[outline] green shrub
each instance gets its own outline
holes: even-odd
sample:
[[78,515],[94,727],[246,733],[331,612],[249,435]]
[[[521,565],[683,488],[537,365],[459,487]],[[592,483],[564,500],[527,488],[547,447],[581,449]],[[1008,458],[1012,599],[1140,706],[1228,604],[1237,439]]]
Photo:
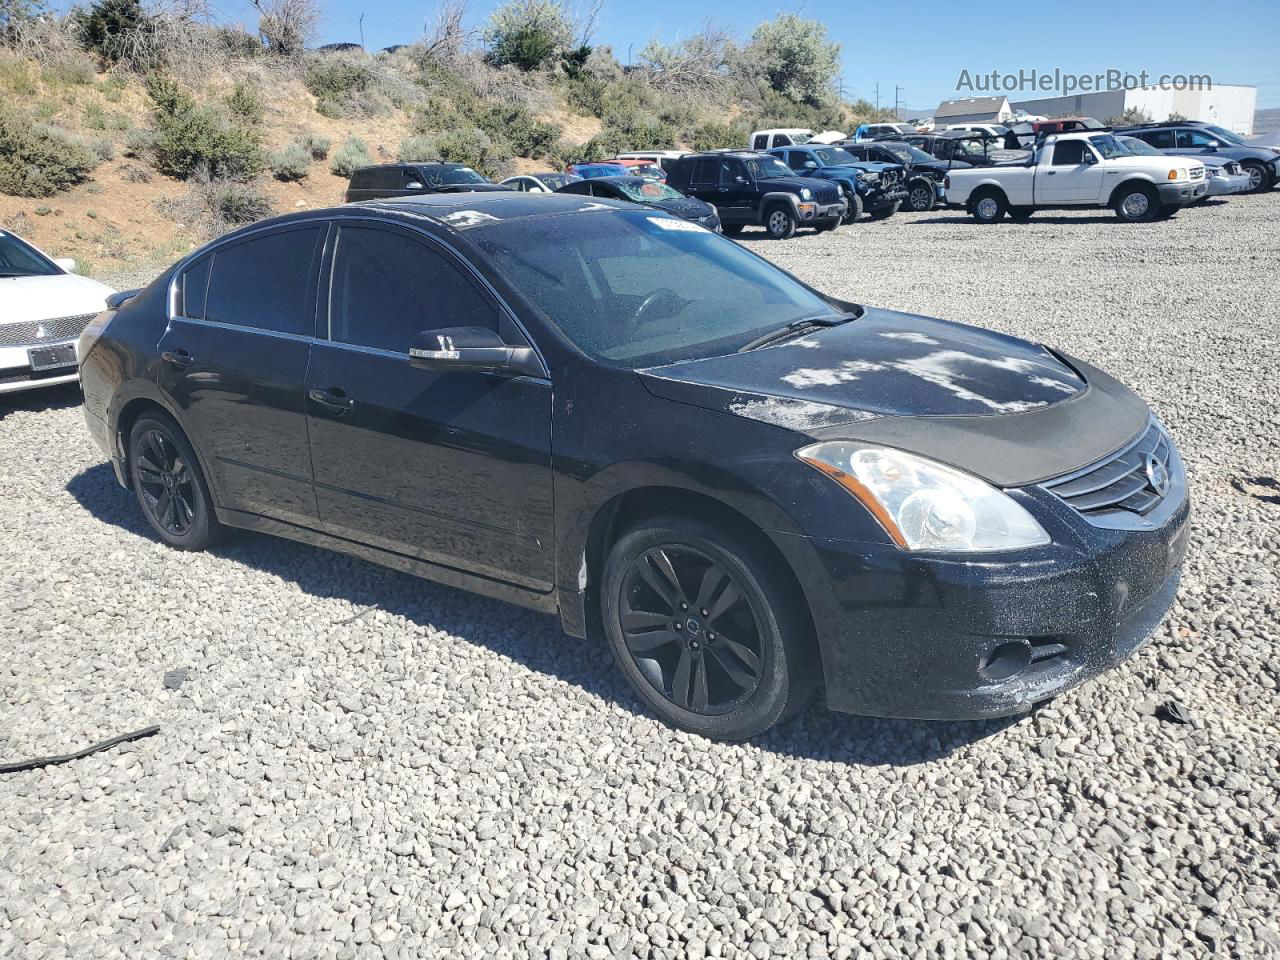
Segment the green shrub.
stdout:
[[329,100],[340,102],[348,94],[365,91],[374,87],[377,81],[377,75],[369,64],[352,58],[327,55],[314,58],[307,66],[303,78],[306,89],[320,100]]
[[765,80],[771,89],[796,102],[817,105],[828,100],[839,68],[840,44],[828,42],[826,26],[819,21],[805,19],[793,14],[781,14],[773,20],[758,25],[741,57],[742,63]]
[[214,37],[217,45],[230,56],[240,59],[250,59],[263,53],[263,46],[260,39],[237,26],[221,26],[214,29]]
[[48,81],[71,86],[87,85],[93,83],[97,75],[95,64],[86,55],[76,52],[69,52],[46,63],[43,69],[44,78]]
[[53,128],[35,126],[30,121],[7,109],[0,107],[0,192],[21,196],[36,197],[50,196],[87,180],[99,161],[93,152],[70,135]]
[[330,169],[333,174],[343,177],[349,177],[357,168],[372,165],[373,161],[369,153],[367,145],[360,139],[352,137],[343,143],[333,154],[330,164]]
[[81,42],[88,49],[96,53],[109,63],[116,63],[128,55],[131,37],[149,26],[149,20],[139,0],[99,0],[86,10],[79,10],[74,15]]
[[320,99],[316,105],[316,110],[320,115],[330,119],[342,119],[345,115],[345,111],[340,103],[331,99]]
[[512,65],[523,71],[533,71],[553,64],[573,46],[573,26],[564,8],[555,0],[510,0],[491,15],[485,33],[490,61],[496,66]]
[[331,145],[330,138],[308,133],[300,137],[297,142],[305,149],[313,160],[323,160],[327,158]]
[[217,219],[228,225],[239,225],[256,221],[269,216],[273,213],[270,200],[251,185],[230,181],[212,182],[207,186],[207,203],[211,214]]
[[305,178],[308,174],[312,159],[310,151],[301,143],[294,141],[281,149],[271,154],[268,160],[269,166],[276,178],[285,181],[296,181]]
[[125,137],[125,154],[134,157],[140,157],[146,155],[155,145],[156,137],[153,131],[141,128],[134,128],[127,131]]
[[693,130],[688,144],[695,150],[699,151],[739,147],[746,143],[750,133],[749,129],[741,125],[729,124],[712,121],[697,125]]
[[226,102],[227,106],[234,118],[247,124],[256,125],[263,121],[265,114],[265,107],[262,99],[255,89],[243,82],[236,84],[231,94],[227,95]]
[[493,140],[506,142],[515,155],[530,158],[541,158],[547,156],[554,148],[561,136],[561,129],[555,125],[536,120],[523,104],[494,104],[478,112],[475,116],[475,124]]
[[245,128],[229,123],[213,109],[199,105],[173,81],[155,75],[147,81],[147,89],[155,105],[156,132],[152,149],[157,170],[180,179],[188,178],[199,169],[205,169],[213,179],[244,179],[263,169],[264,161],[257,134]]
[[402,141],[397,152],[397,159],[402,162],[416,162],[440,159],[441,154],[438,142],[435,137],[424,135],[416,135]]

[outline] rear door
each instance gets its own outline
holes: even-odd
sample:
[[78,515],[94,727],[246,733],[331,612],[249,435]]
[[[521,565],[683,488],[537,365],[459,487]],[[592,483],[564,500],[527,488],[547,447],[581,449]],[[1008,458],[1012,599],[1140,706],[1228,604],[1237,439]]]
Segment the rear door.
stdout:
[[1083,139],[1071,139],[1056,142],[1049,153],[1049,164],[1040,166],[1035,173],[1036,201],[1048,204],[1073,204],[1096,203],[1102,191],[1104,165]]
[[723,222],[738,224],[754,223],[757,217],[758,205],[757,189],[742,160],[730,156],[714,162],[718,198],[715,202]]
[[318,270],[327,227],[322,221],[271,228],[225,244],[191,265],[178,277],[170,322],[159,343],[158,385],[172,400],[209,473],[220,507],[313,526],[316,516],[302,387],[314,336]]
[[509,344],[528,345],[512,316],[471,269],[435,239],[404,227],[375,221],[351,221],[338,227],[329,260],[328,309],[321,308],[323,337],[314,348],[306,380],[310,442],[321,525],[329,533],[434,563],[539,591],[550,591],[554,579],[551,457],[552,386],[548,380],[480,372],[431,372],[410,366],[407,349],[420,331],[455,326],[484,326],[498,331]]

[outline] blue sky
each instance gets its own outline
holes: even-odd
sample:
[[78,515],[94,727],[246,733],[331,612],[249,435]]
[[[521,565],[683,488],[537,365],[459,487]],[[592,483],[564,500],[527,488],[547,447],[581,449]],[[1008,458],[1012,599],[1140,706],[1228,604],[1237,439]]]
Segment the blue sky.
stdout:
[[[610,44],[623,63],[655,35],[668,42],[697,29],[706,18],[745,38],[756,23],[786,11],[823,21],[843,49],[843,81],[846,96],[873,99],[878,82],[881,105],[893,106],[895,84],[906,104],[931,111],[941,99],[956,96],[956,83],[962,69],[977,73],[1059,69],[1082,74],[1117,69],[1134,73],[1207,73],[1218,83],[1256,84],[1259,107],[1280,107],[1280,27],[1275,0],[1242,0],[1228,5],[1172,0],[1121,3],[1087,0],[978,3],[930,0],[901,3],[850,4],[847,0],[813,0],[784,7],[773,0],[704,0],[700,5],[674,0],[645,0],[639,3],[605,0],[596,42]],[[370,49],[416,40],[425,21],[434,17],[435,5],[398,0],[327,0],[321,42],[359,40],[358,17],[365,12],[365,43]],[[213,8],[223,17],[256,24],[256,14],[245,0],[213,0]],[[471,18],[480,23],[497,4],[492,0],[472,0]]]

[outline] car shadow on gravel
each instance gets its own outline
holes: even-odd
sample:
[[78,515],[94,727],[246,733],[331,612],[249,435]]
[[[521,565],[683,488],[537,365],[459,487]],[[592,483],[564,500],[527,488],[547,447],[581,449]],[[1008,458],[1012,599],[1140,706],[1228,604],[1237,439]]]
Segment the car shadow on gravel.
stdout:
[[43,387],[0,395],[0,420],[7,418],[12,412],[41,412],[75,407],[81,405],[81,396],[78,384],[74,382],[53,387]]
[[[319,636],[343,626],[354,626],[374,608],[484,647],[534,671],[554,677],[640,716],[652,716],[621,676],[604,644],[568,636],[560,628],[557,618],[428,581],[354,557],[263,534],[239,531],[211,553],[293,583],[312,596],[343,601],[350,606],[332,620],[312,625]],[[768,750],[781,755],[847,764],[906,766],[932,761],[1009,728],[1021,717],[965,722],[894,720],[847,715],[826,711],[820,695],[795,718],[742,747]],[[134,535],[160,543],[144,519],[132,494],[119,487],[108,464],[99,464],[74,476],[65,488],[90,515]],[[182,563],[182,553],[173,551],[174,565]]]

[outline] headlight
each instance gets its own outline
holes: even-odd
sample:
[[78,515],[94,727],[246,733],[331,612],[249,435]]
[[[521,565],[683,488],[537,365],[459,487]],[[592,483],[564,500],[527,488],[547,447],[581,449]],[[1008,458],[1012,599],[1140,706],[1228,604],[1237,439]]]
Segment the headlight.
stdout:
[[868,183],[874,183],[880,181],[880,174],[877,172],[868,172],[861,174],[861,178]]
[[827,441],[798,450],[795,456],[831,477],[866,506],[899,547],[909,550],[972,552],[1015,549],[1049,544],[1050,539],[1038,522],[1008,495],[971,475],[910,453],[847,441]]
[[808,188],[801,188],[801,198],[807,201],[812,199],[812,191]]

